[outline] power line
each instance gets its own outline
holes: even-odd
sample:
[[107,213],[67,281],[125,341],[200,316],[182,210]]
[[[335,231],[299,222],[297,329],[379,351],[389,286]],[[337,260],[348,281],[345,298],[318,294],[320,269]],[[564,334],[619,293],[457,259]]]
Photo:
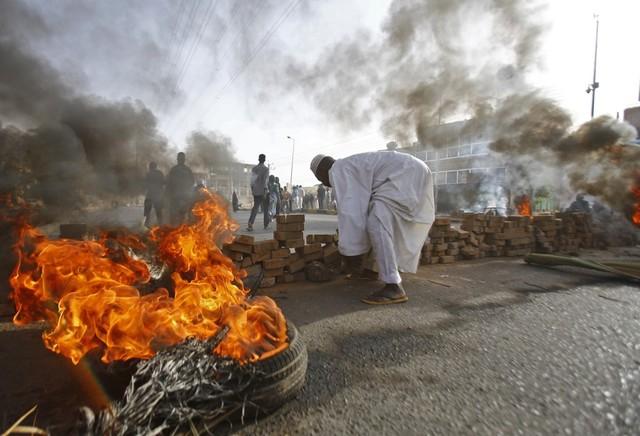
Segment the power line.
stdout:
[[182,80],[185,76],[193,59],[194,54],[196,53],[208,25],[213,15],[219,0],[216,0],[209,3],[209,7],[205,13],[205,17],[200,25],[197,36],[194,42],[191,46],[186,57],[175,84],[172,94],[176,92]]
[[[293,0],[289,7],[264,36],[258,45],[257,48],[236,74],[226,83],[213,100],[213,102],[217,101],[227,88],[229,88],[247,68],[277,30],[291,14],[301,0]],[[208,109],[203,114],[200,118],[204,118],[209,111],[214,105],[210,105]]]
[[[277,18],[269,29],[261,39],[254,50],[246,60],[241,67],[223,86],[213,99],[211,104],[198,119],[202,119],[213,107],[213,105],[222,95],[240,76],[248,67],[256,57],[257,55],[279,28],[295,9],[302,0],[292,0],[281,15]],[[196,102],[205,94],[201,93],[197,98]],[[179,120],[181,123],[186,117],[186,115]],[[179,126],[179,122],[175,124]]]

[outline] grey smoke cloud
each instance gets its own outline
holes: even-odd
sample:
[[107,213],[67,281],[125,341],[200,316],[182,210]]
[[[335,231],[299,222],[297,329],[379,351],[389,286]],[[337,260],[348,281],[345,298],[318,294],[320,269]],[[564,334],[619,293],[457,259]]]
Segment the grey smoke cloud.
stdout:
[[2,156],[3,166],[13,166],[21,169],[1,176],[5,187],[15,187],[16,173],[23,179],[28,174],[31,179],[29,192],[38,196],[49,206],[80,206],[83,199],[90,195],[127,195],[139,193],[142,188],[141,160],[151,158],[160,161],[167,160],[167,141],[158,131],[156,117],[142,102],[130,99],[114,101],[87,94],[64,74],[57,70],[34,48],[39,41],[22,33],[23,26],[33,24],[44,35],[52,31],[40,17],[23,3],[13,1],[2,18],[4,26],[0,30],[0,119],[5,124],[16,124],[3,129],[3,147],[11,148],[13,152]]
[[213,131],[194,131],[188,136],[186,153],[190,164],[198,169],[207,170],[216,168],[235,161],[233,140],[231,138],[219,132]]
[[435,126],[454,119],[470,118],[462,134],[489,131],[494,140],[490,148],[509,162],[511,190],[527,192],[532,187],[551,184],[555,193],[567,199],[577,192],[584,192],[598,197],[617,211],[627,210],[631,201],[629,193],[638,159],[637,150],[617,145],[635,135],[631,127],[606,117],[598,118],[571,132],[573,123],[568,113],[526,81],[526,74],[538,67],[541,38],[546,28],[543,5],[539,2],[520,0],[393,0],[381,29],[382,37],[378,39],[358,29],[351,38],[328,47],[316,62],[307,63],[288,58],[283,69],[287,74],[286,87],[294,83],[327,117],[347,130],[357,130],[373,120],[381,120],[381,131],[389,139],[407,146],[417,139],[420,143],[438,148],[453,143],[447,130]]

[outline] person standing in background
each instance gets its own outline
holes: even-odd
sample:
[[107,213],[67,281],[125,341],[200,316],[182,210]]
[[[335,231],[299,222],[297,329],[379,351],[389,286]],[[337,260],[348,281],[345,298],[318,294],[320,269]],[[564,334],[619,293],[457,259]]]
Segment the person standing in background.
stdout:
[[195,180],[191,169],[185,164],[186,156],[184,152],[180,152],[177,156],[177,164],[171,168],[167,178],[167,185],[166,189],[170,207],[170,220],[171,224],[176,226],[182,224],[186,221],[187,214],[191,205],[193,196],[193,191]]
[[144,203],[144,224],[146,227],[150,227],[150,219],[152,210],[155,209],[157,221],[158,225],[162,224],[163,201],[165,180],[163,173],[157,169],[157,164],[154,162],[149,162],[149,170],[145,178],[146,193]]
[[254,201],[249,220],[247,230],[249,231],[253,231],[253,225],[260,206],[262,206],[264,217],[264,228],[267,229],[269,224],[268,189],[267,182],[269,178],[269,169],[265,164],[266,156],[263,154],[259,154],[259,163],[252,168],[251,183],[251,188]]

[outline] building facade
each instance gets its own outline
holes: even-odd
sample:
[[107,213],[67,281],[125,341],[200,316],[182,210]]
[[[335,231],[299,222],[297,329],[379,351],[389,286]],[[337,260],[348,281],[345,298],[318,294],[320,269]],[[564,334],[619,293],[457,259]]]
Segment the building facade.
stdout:
[[197,181],[202,182],[211,190],[219,194],[226,199],[231,202],[233,192],[235,191],[241,205],[241,207],[251,207],[253,200],[250,183],[251,183],[251,171],[254,165],[236,162],[225,164],[221,164],[215,168],[211,168],[208,173],[197,173],[195,176]]
[[436,208],[438,213],[449,213],[459,210],[483,210],[488,207],[508,207],[510,193],[507,185],[507,164],[490,151],[489,146],[492,139],[486,132],[469,132],[465,129],[467,122],[461,121],[433,127],[430,131],[435,139],[431,144],[414,143],[411,147],[398,149],[426,162],[433,174],[436,187]]

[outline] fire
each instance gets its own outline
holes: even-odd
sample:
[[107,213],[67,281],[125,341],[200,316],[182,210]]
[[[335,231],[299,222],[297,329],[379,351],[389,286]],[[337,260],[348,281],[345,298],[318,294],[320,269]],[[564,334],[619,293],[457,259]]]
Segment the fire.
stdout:
[[632,212],[631,219],[634,225],[640,227],[640,185],[637,185],[632,188],[631,192],[635,198],[635,203],[634,203]]
[[[174,228],[158,227],[151,230],[149,241],[144,241],[131,234],[115,237],[102,236],[95,241],[50,240],[35,228],[24,222],[19,227],[19,237],[15,248],[18,260],[10,280],[17,312],[13,319],[17,325],[44,320],[51,326],[42,336],[48,348],[69,358],[76,364],[89,350],[100,349],[104,363],[134,358],[149,359],[161,348],[176,344],[189,337],[210,338],[223,326],[229,326],[229,332],[214,351],[243,362],[254,361],[275,354],[287,346],[286,320],[272,299],[262,296],[249,299],[240,279],[244,276],[221,251],[218,245],[230,241],[237,226],[229,217],[221,199],[216,195],[201,189],[201,200],[192,208],[195,223]],[[140,249],[156,248],[156,259],[170,268],[174,297],[166,287],[153,288],[153,280],[148,264],[141,258]],[[139,290],[144,287],[151,288],[152,292],[144,294]]]
[[522,195],[515,200],[515,206],[519,215],[524,216],[532,216],[532,211],[530,199],[527,195]]

